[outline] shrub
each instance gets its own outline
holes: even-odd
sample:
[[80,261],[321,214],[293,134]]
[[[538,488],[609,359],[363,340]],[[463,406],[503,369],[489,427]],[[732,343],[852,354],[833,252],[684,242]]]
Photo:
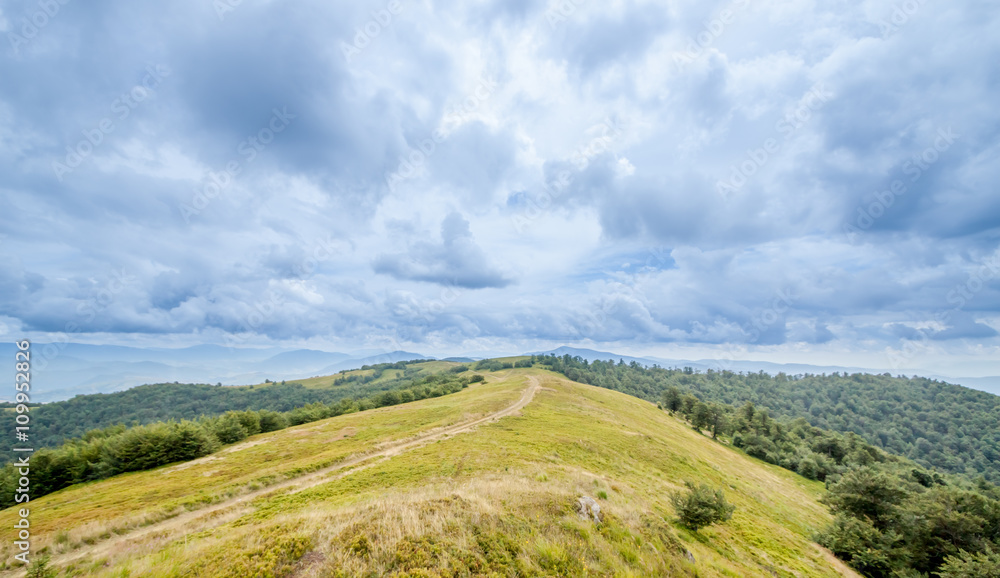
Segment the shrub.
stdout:
[[672,493],[670,498],[682,525],[694,531],[712,524],[726,521],[730,519],[735,507],[727,503],[721,489],[715,489],[703,484],[696,487],[692,482],[684,482],[688,490]]
[[280,430],[288,426],[288,422],[284,415],[280,413],[268,410],[262,410],[259,412],[259,423],[260,431],[263,433]]
[[247,432],[248,436],[261,433],[260,417],[257,411],[239,411],[234,413],[237,419]]
[[481,360],[474,365],[475,369],[489,371],[499,371],[505,369],[510,369],[514,367],[514,364],[510,362],[502,362],[498,360]]
[[742,448],[749,456],[771,463],[776,463],[774,456],[777,452],[777,448],[771,440],[764,436],[753,433],[748,433],[742,440]]
[[992,578],[1000,576],[1000,555],[991,552],[974,554],[963,551],[957,555],[946,558],[945,563],[939,572],[940,578]]
[[50,560],[48,556],[43,556],[36,559],[32,562],[27,571],[26,578],[54,578],[58,575],[56,570],[48,566]]
[[885,473],[869,467],[861,467],[847,471],[837,483],[830,486],[830,494],[823,499],[831,508],[834,513],[842,512],[857,518],[866,518],[877,528],[881,530],[885,529],[896,511],[899,504],[906,498],[907,494],[894,479]]
[[171,424],[170,432],[167,439],[167,450],[164,463],[190,460],[210,454],[218,449],[218,445],[199,423],[188,421],[183,421],[176,424]]
[[898,565],[899,552],[893,548],[892,542],[896,536],[885,536],[866,519],[860,519],[841,514],[815,539],[819,543],[866,576],[881,577],[888,577]]
[[235,412],[229,412],[216,420],[211,429],[216,438],[223,444],[228,444],[237,442],[249,436],[248,431],[241,422]]
[[400,404],[402,402],[399,391],[387,391],[377,395],[374,400],[376,406],[381,407],[391,406]]
[[820,469],[815,459],[811,456],[807,456],[801,460],[798,464],[797,470],[799,474],[809,479],[814,480],[818,479]]

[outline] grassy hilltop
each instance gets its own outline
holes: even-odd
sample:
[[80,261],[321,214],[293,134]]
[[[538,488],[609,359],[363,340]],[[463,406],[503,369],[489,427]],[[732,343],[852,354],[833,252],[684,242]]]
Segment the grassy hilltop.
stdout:
[[[487,380],[447,396],[340,416],[249,438],[202,459],[71,487],[31,502],[35,550],[45,547],[61,574],[81,576],[531,576],[837,576],[854,574],[810,540],[832,517],[819,501],[824,485],[754,459],[702,435],[650,403],[627,395],[573,382],[542,369],[514,369],[487,374]],[[668,496],[688,481],[721,487],[736,510],[730,522],[693,532],[676,524]],[[595,497],[601,508],[602,523],[582,520],[575,508],[581,496]],[[14,510],[0,511],[0,524],[14,524]]]
[[[205,416],[220,415],[228,411],[267,410],[286,412],[316,403],[332,404],[338,401],[370,397],[382,392],[406,388],[421,378],[442,373],[461,364],[438,361],[413,361],[380,364],[360,369],[343,371],[331,376],[314,377],[288,382],[271,382],[240,386],[215,386],[208,384],[161,383],[144,385],[113,393],[81,395],[65,400],[46,404],[32,408],[31,438],[35,448],[57,447],[67,440],[81,437],[91,431],[119,424],[136,425],[173,420],[190,420]],[[13,404],[0,404],[0,425],[5,432],[15,428]],[[0,462],[12,462],[19,456],[9,448],[0,448]]]

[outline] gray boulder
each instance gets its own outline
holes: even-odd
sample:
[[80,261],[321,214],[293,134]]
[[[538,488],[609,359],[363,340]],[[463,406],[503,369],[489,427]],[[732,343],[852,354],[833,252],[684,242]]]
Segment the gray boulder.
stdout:
[[586,496],[578,497],[578,512],[581,518],[585,520],[591,520],[596,523],[600,523],[600,507],[597,501],[590,497]]

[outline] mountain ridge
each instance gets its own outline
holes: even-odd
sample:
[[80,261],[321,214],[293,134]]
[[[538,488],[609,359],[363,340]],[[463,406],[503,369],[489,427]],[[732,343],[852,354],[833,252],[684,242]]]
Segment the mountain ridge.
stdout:
[[[93,345],[76,343],[56,344],[37,343],[32,346],[36,356],[33,368],[34,402],[46,402],[67,399],[79,394],[109,393],[144,384],[173,381],[195,383],[221,383],[225,385],[239,385],[263,382],[266,378],[274,381],[303,379],[311,376],[331,374],[368,365],[421,358],[434,359],[439,357],[404,351],[357,350],[350,353],[309,349],[271,348],[229,348],[217,345],[204,344],[175,349]],[[700,371],[728,369],[732,371],[797,374],[845,372],[850,373],[886,373],[885,369],[801,364],[785,364],[747,360],[691,360],[669,359],[652,356],[633,356],[568,346],[528,354],[578,355],[590,361],[611,359],[665,367],[690,367]],[[1000,395],[1000,376],[956,377],[915,370],[895,370],[891,374],[918,375]],[[0,354],[13,353],[16,348],[10,343],[0,345]],[[477,360],[477,356],[465,355],[454,359]],[[0,395],[0,401],[10,401],[10,392]],[[46,355],[54,350],[56,355]]]
[[[47,548],[58,568],[71,564],[97,578],[121,575],[165,576],[175,574],[226,576],[278,575],[305,578],[332,575],[436,576],[458,573],[537,576],[580,575],[771,576],[775,573],[817,576],[856,576],[811,540],[811,535],[833,519],[819,500],[824,486],[721,445],[641,399],[571,381],[541,369],[519,369],[487,374],[486,381],[448,396],[340,416],[252,437],[204,458],[73,487],[33,500],[32,529],[36,548]],[[676,523],[669,498],[687,479],[722,488],[736,509],[731,521],[694,532]],[[599,504],[599,524],[576,513],[581,495]],[[0,523],[13,523],[14,508],[0,511]]]

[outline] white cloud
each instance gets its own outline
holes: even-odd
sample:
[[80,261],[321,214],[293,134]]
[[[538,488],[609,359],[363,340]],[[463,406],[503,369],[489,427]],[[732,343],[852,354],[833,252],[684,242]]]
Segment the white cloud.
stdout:
[[[938,363],[996,355],[1000,286],[990,278],[948,319],[949,293],[997,249],[997,113],[998,12],[973,1],[926,3],[895,30],[879,30],[892,13],[890,5],[776,1],[711,5],[687,0],[668,4],[634,1],[584,5],[557,27],[548,26],[545,3],[412,4],[357,57],[345,62],[339,46],[372,16],[357,3],[296,5],[279,1],[244,6],[221,23],[201,4],[152,5],[145,11],[92,13],[137,42],[121,52],[120,40],[92,36],[84,16],[66,11],[29,52],[0,62],[0,198],[10,215],[0,225],[7,254],[24,255],[0,268],[0,318],[6,326],[42,334],[63,329],[116,269],[129,270],[136,280],[82,328],[86,335],[172,341],[192,333],[209,340],[246,327],[248,315],[278,294],[282,302],[251,330],[259,340],[318,340],[330,335],[355,343],[395,337],[441,349],[501,349],[570,341],[697,351],[729,342],[767,356],[861,357],[923,337]],[[88,160],[59,184],[50,165],[143,76],[151,62],[173,70],[153,98],[121,120]],[[948,126],[961,136],[862,231],[851,238],[843,230],[896,179],[909,179],[908,164]],[[229,187],[187,222],[179,209],[232,160],[241,168]],[[791,304],[750,338],[747,331],[785,289],[795,293]],[[390,190],[385,178],[416,150],[426,157],[412,175]],[[267,132],[275,108],[295,116],[284,130]],[[726,197],[716,189],[740,169],[744,183]],[[735,16],[721,28],[712,23],[727,5]],[[830,95],[819,105],[808,95],[819,85]],[[699,54],[681,58],[692,40],[703,43]],[[609,119],[621,121],[621,132],[606,139]],[[437,136],[433,152],[419,149]]]

